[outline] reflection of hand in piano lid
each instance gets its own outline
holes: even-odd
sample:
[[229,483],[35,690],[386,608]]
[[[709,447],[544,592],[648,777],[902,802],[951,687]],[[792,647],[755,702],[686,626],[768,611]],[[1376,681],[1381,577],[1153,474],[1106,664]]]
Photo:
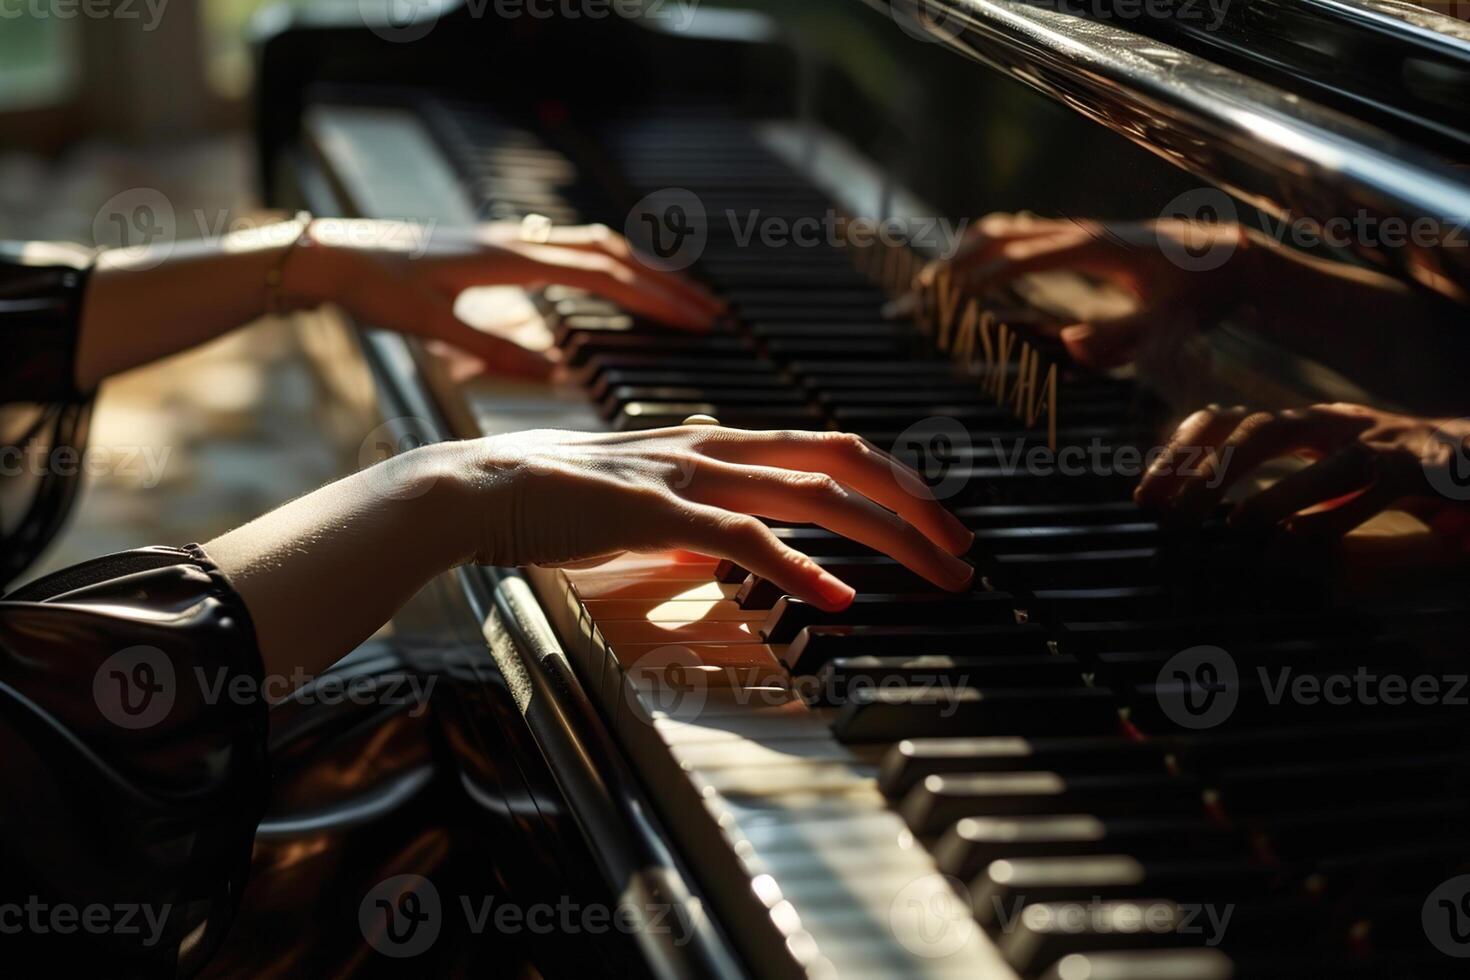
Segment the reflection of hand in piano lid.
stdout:
[[1026,214],[991,214],[973,224],[954,256],[927,265],[915,279],[919,290],[954,290],[965,296],[996,296],[1000,303],[1023,307],[1008,318],[1029,318],[1042,333],[1057,334],[1077,361],[1098,368],[1130,363],[1161,327],[1194,322],[1195,314],[1222,307],[1246,273],[1244,262],[1235,255],[1248,241],[1241,227],[1232,223],[1190,221],[1176,218],[1126,222],[1040,218]]
[[[1232,489],[1246,489],[1229,514],[1231,524],[1257,531],[1280,525],[1305,538],[1329,540],[1344,536],[1395,505],[1420,514],[1428,525],[1442,531],[1440,551],[1453,560],[1464,561],[1470,491],[1466,478],[1470,425],[1463,420],[1423,419],[1351,404],[1333,404],[1269,413],[1240,408],[1203,410],[1185,419],[1138,487],[1135,499],[1177,521],[1196,521],[1213,512]],[[1276,463],[1304,458],[1316,461],[1291,471],[1260,489],[1246,482]],[[1395,529],[1411,546],[1426,528],[1404,517]],[[1382,521],[1374,534],[1381,539],[1394,536]]]

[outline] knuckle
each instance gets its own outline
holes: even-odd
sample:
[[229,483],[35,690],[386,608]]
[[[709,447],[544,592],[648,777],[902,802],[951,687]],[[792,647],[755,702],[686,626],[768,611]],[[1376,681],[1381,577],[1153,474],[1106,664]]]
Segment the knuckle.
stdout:
[[765,547],[768,532],[764,524],[752,516],[741,514],[731,514],[724,522],[723,532],[729,537],[749,547]]
[[1224,409],[1213,405],[1207,408],[1198,410],[1186,417],[1179,427],[1178,432],[1205,426],[1224,413]]
[[857,457],[867,455],[870,450],[867,441],[855,433],[838,431],[830,433],[825,437],[828,442],[844,453]]
[[598,275],[604,276],[619,281],[625,281],[630,274],[627,269],[613,258],[604,254],[594,253],[587,256],[585,260],[588,269]]
[[1242,418],[1231,438],[1236,442],[1256,435],[1278,426],[1281,420],[1271,412],[1263,411],[1255,411]]
[[827,474],[817,473],[802,473],[794,476],[791,480],[792,489],[806,495],[822,498],[829,498],[841,494],[841,488],[837,481]]

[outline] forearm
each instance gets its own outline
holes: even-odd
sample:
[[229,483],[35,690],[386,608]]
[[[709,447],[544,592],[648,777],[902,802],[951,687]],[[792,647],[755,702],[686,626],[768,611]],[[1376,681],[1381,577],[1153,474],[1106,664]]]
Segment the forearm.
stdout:
[[82,304],[75,371],[78,386],[86,391],[106,377],[192,347],[219,336],[267,312],[269,275],[288,261],[293,281],[279,291],[295,300],[315,298],[326,290],[317,269],[324,263],[304,249],[291,251],[304,228],[299,222],[286,222],[229,234],[216,243],[188,242],[171,245],[161,262],[158,247],[119,249],[100,253]]
[[205,550],[227,575],[251,611],[267,673],[287,675],[299,668],[312,675],[321,672],[372,634],[433,576],[466,560],[472,553],[467,485],[457,468],[461,443],[426,447],[323,487],[205,544]]

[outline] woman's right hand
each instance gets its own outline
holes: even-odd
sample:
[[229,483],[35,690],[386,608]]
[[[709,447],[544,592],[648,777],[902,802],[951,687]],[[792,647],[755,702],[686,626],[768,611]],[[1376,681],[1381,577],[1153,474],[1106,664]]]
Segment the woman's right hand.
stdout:
[[973,568],[960,559],[974,539],[970,531],[936,501],[916,472],[855,435],[834,432],[758,431],[691,425],[634,433],[591,433],[537,429],[451,445],[457,460],[450,471],[463,475],[468,505],[480,529],[465,560],[495,565],[554,565],[596,558],[624,551],[647,552],[681,548],[734,561],[792,594],[828,610],[849,604],[855,591],[779,540],[755,516],[820,525],[892,556],[942,589],[964,590],[973,578]]

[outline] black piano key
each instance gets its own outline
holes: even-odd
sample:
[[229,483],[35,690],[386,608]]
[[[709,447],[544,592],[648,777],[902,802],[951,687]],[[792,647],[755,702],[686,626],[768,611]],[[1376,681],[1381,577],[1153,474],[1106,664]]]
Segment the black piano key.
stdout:
[[711,402],[662,402],[636,401],[623,404],[613,420],[613,428],[618,431],[631,431],[680,425],[689,415],[702,414],[717,417],[722,424],[734,427],[758,429],[789,428],[815,429],[823,427],[825,419],[818,409],[805,405],[722,405]]
[[819,527],[802,526],[798,527],[775,527],[771,530],[779,540],[793,548],[810,556],[876,556],[881,553],[862,543]]
[[1143,521],[1148,515],[1131,501],[1114,500],[1091,502],[988,504],[963,506],[953,509],[954,514],[971,529],[977,531],[996,528],[1091,525]]
[[693,356],[663,356],[656,353],[619,353],[595,356],[589,360],[584,375],[587,385],[594,385],[610,372],[625,371],[668,371],[703,377],[705,373],[772,376],[778,375],[779,369],[775,364],[753,354],[719,359],[717,363],[712,363],[708,358]]
[[819,668],[810,690],[826,704],[841,703],[862,687],[901,686],[913,687],[943,683],[959,686],[985,687],[990,686],[1031,687],[1076,685],[1082,678],[1082,668],[1074,658],[1046,653],[1014,656],[871,656],[841,657],[830,660]]
[[[1396,643],[1356,643],[1344,638],[1315,638],[1230,644],[1227,652],[1239,671],[1254,673],[1263,670],[1273,673],[1283,670],[1306,673],[1330,672],[1351,675],[1360,667],[1380,674],[1397,669],[1401,670],[1413,662],[1410,651]],[[1117,683],[1136,684],[1154,681],[1178,651],[1172,648],[1163,650],[1100,651],[1089,659],[1098,671]]]
[[1037,624],[1012,624],[999,625],[973,625],[946,627],[918,626],[823,626],[804,629],[780,654],[782,661],[794,675],[812,674],[833,657],[845,656],[984,655],[1043,655],[1050,652],[1047,632]]
[[562,349],[563,361],[573,369],[585,367],[595,358],[605,355],[666,352],[687,358],[705,359],[707,363],[722,365],[723,359],[736,360],[750,355],[752,350],[750,340],[739,336],[694,336],[667,331],[656,337],[610,333],[583,333],[576,336]]
[[[737,318],[744,324],[783,321],[788,322],[796,320],[815,323],[841,323],[871,316],[881,300],[877,300],[869,294],[865,294],[853,301],[836,303],[830,306],[821,306],[803,302],[789,297],[738,303],[734,307]],[[863,362],[870,365],[874,362]]]
[[[861,431],[874,430],[905,431],[928,418],[953,419],[969,427],[984,427],[1015,418],[1009,405],[961,403],[945,403],[937,400],[920,410],[903,407],[886,408],[861,406],[837,408],[832,413],[840,426]],[[1068,425],[1109,422],[1118,416],[1114,406],[1084,404],[1057,411],[1059,420],[1064,419]],[[1074,479],[1105,479],[1109,474],[1088,472],[1073,477],[1071,469],[1058,469],[1046,475],[1068,477]],[[1011,437],[1024,434],[1019,428]],[[1128,478],[1136,481],[1137,475],[1127,474]],[[1019,460],[1024,464],[1026,455],[1022,453]]]
[[[1023,501],[1066,501],[1074,503],[1107,502],[1131,493],[1137,481],[1133,476],[1115,473],[1103,476],[1083,478],[1001,465],[988,466],[950,465],[939,459],[936,465],[931,465],[930,484],[942,482],[947,489],[948,503],[957,504],[960,510],[982,503],[1017,503]],[[851,429],[838,418],[836,425],[839,429]]]
[[765,373],[715,370],[704,372],[664,370],[641,370],[613,369],[599,372],[596,379],[588,382],[586,389],[589,396],[594,402],[602,402],[615,389],[627,386],[732,389],[747,387],[762,389],[781,389],[784,383],[774,370]]
[[744,286],[766,287],[787,283],[798,285],[806,284],[818,288],[858,287],[865,284],[865,280],[854,268],[838,266],[805,265],[795,268],[785,268],[764,263],[747,265],[700,263],[701,276],[720,290]]
[[804,338],[827,339],[867,339],[912,341],[914,335],[910,329],[890,323],[866,323],[845,321],[833,322],[773,321],[762,321],[749,323],[749,333],[760,339],[795,339]]
[[1194,934],[1196,910],[1183,909],[1163,897],[1086,902],[1028,903],[1004,923],[996,940],[1002,955],[1013,968],[1025,976],[1034,976],[1069,954],[1117,951],[1146,951],[1174,947],[1187,948],[1201,945],[1204,940]]
[[1089,551],[1156,546],[1160,535],[1159,525],[1153,520],[1104,524],[1048,525],[974,528],[976,552],[996,554]]
[[1210,779],[1223,809],[1229,814],[1250,815],[1348,805],[1363,799],[1395,799],[1463,797],[1470,782],[1470,757],[1459,753],[1418,755],[1399,759],[1374,759],[1342,758],[1327,762],[1260,765],[1221,772]]
[[923,735],[949,736],[968,735],[1106,733],[1117,728],[1117,704],[1111,690],[1096,687],[994,688],[952,687],[942,680],[915,687],[860,688],[850,691],[832,723],[833,735],[845,742],[891,741]]
[[1113,585],[1141,585],[1160,581],[1163,572],[1157,548],[1134,548],[1090,551],[992,554],[980,559],[977,569],[992,586],[1013,591]]
[[1451,719],[1418,718],[1388,720],[1345,719],[1326,724],[1309,726],[1278,726],[1239,731],[1211,731],[1150,740],[1167,749],[1183,769],[1208,776],[1225,768],[1247,766],[1254,762],[1309,762],[1336,757],[1362,759],[1409,757],[1432,745],[1442,752],[1466,750],[1470,732]]
[[[840,354],[847,357],[882,359],[887,358],[896,359],[908,356],[915,342],[899,337],[883,338],[772,337],[764,340],[760,346],[774,360],[783,361],[806,357],[819,357],[828,354]],[[839,423],[846,427],[850,425],[839,418]]]
[[[671,336],[670,328],[657,323],[623,314],[599,315],[581,313],[554,317],[553,338],[556,345],[564,349],[608,336],[643,339],[650,348],[656,348],[660,340]],[[701,334],[707,337],[734,337],[737,333],[732,325],[716,321]]]
[[918,358],[876,366],[870,360],[829,359],[793,361],[787,366],[792,375],[812,383],[818,388],[835,383],[844,378],[859,377],[864,385],[876,372],[887,378],[901,378],[911,384],[926,384],[935,380],[946,381],[958,378],[956,365],[946,360]]
[[[1043,980],[1163,980],[1244,980],[1257,976],[1248,971],[1240,973],[1230,958],[1220,951],[1212,949],[1191,949],[1117,952],[1109,951],[1074,953],[1058,961],[1043,975]],[[1341,976],[1338,972],[1326,975]]]
[[979,593],[867,594],[859,593],[847,608],[838,612],[827,612],[793,597],[779,598],[759,630],[768,643],[790,643],[805,627],[841,625],[908,625],[925,626],[954,625],[1000,625],[1014,622],[1015,599],[1007,593]]
[[1165,742],[1140,740],[1108,735],[1093,735],[1084,737],[1064,737],[920,738],[906,739],[891,748],[883,760],[879,775],[879,787],[887,796],[899,798],[928,776],[958,773],[1008,772],[1042,770],[1065,772],[1122,772],[1163,773],[1170,746]]
[[1133,616],[1157,615],[1170,609],[1170,596],[1167,589],[1157,586],[1125,586],[1113,588],[1035,589],[1021,601],[1033,620],[1056,622],[1080,620],[1115,620]]
[[706,385],[685,387],[637,385],[619,385],[606,392],[600,401],[600,411],[606,419],[618,414],[625,406],[635,403],[706,403],[716,406],[722,415],[748,407],[782,407],[797,411],[807,411],[807,403],[800,393],[784,388],[760,387],[755,386],[733,387]]
[[[870,315],[886,301],[885,293],[875,287],[827,288],[823,289],[777,288],[758,286],[738,286],[722,290],[722,298],[728,302],[736,315],[741,318],[779,319],[804,318],[807,310],[846,311],[847,317]],[[786,315],[773,315],[773,310],[789,311]]]
[[1202,616],[1176,612],[1163,616],[1139,617],[1091,618],[1081,617],[1061,624],[1058,644],[1071,652],[1113,650],[1183,648],[1202,644],[1225,645],[1241,640],[1276,640],[1365,634],[1369,628],[1362,621],[1350,615],[1337,614],[1329,616],[1261,613],[1250,610],[1232,610],[1227,615],[1216,610]]
[[752,574],[731,559],[722,559],[716,564],[715,577],[716,581],[723,584],[741,584]]
[[1429,841],[1464,840],[1467,821],[1470,817],[1470,799],[1462,798],[1419,800],[1405,800],[1372,798],[1304,812],[1276,812],[1238,820],[1268,842],[1271,853],[1285,861],[1303,862],[1324,851],[1348,851],[1368,841]]
[[947,829],[933,848],[939,870],[964,882],[972,879],[993,861],[1021,858],[1117,854],[1124,853],[1136,857],[1164,857],[1174,854],[1221,856],[1247,854],[1249,836],[1196,816],[1144,817],[1079,814],[963,817]]
[[1136,860],[1125,856],[1086,856],[1082,857],[1028,858],[993,862],[976,877],[969,888],[975,918],[986,928],[999,928],[1001,916],[1021,903],[1121,898],[1163,894],[1179,902],[1231,902],[1267,896],[1276,875],[1275,870],[1229,859]]
[[[894,559],[884,556],[838,556],[812,555],[812,561],[860,592],[893,593],[909,593],[935,590],[933,584]],[[736,597],[740,607],[750,609],[770,609],[785,592],[778,586],[753,574],[746,579]]]
[[1143,812],[1155,815],[1204,817],[1204,785],[1198,781],[1165,773],[1127,772],[1092,774],[1065,774],[1048,771],[931,775],[915,786],[903,799],[899,811],[914,833],[927,836],[941,833],[964,817],[1063,814],[1128,816]]

